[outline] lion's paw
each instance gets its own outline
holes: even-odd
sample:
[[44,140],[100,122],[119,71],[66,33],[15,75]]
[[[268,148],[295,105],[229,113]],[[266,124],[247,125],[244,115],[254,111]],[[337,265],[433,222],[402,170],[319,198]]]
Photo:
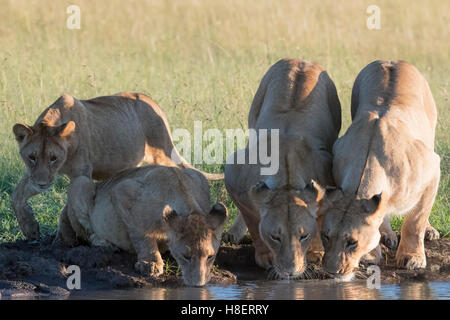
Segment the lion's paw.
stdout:
[[239,242],[243,239],[246,234],[247,230],[247,227],[243,219],[241,214],[239,212],[239,214],[236,218],[233,224],[229,229],[228,231],[223,234],[222,239],[224,242],[228,242],[232,244],[239,244]]
[[106,240],[99,237],[95,234],[91,234],[89,237],[89,241],[92,246],[104,247],[111,248],[112,248],[111,242],[110,244],[107,240]]
[[32,221],[31,219],[25,223],[24,222],[22,226],[22,231],[25,236],[27,240],[39,241],[40,239],[39,223],[33,219]]
[[398,244],[398,239],[397,234],[393,231],[388,233],[383,232],[381,239],[381,243],[382,243],[387,247],[390,249],[394,249],[397,248]]
[[424,255],[416,254],[397,254],[396,261],[398,267],[403,268],[410,270],[421,269],[426,267],[426,258]]
[[156,262],[150,262],[142,260],[135,262],[135,270],[141,274],[141,275],[148,276],[156,277],[162,275],[163,273],[163,263],[159,264]]
[[381,250],[380,246],[377,246],[376,248],[362,257],[360,262],[364,265],[368,266],[371,265],[379,265],[382,257]]
[[237,244],[241,241],[242,238],[241,235],[232,233],[233,232],[224,232],[222,236],[222,241],[226,243]]
[[436,240],[438,240],[440,237],[440,235],[438,231],[430,225],[430,226],[427,227],[425,233],[425,240],[431,241]]

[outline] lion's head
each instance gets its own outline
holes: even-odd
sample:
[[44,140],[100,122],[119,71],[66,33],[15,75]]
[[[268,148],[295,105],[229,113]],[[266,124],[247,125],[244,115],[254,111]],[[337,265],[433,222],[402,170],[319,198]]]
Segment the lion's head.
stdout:
[[71,121],[57,126],[51,126],[41,123],[33,127],[22,124],[14,124],[13,131],[20,148],[20,154],[26,166],[32,187],[38,192],[42,192],[49,188],[53,183],[56,176],[66,160],[71,136],[75,129],[75,121]]
[[380,213],[381,201],[381,194],[375,195],[369,199],[359,199],[358,197],[345,195],[339,188],[327,194],[327,204],[322,207],[324,215],[321,231],[321,237],[325,252],[323,260],[323,264],[327,272],[331,273],[337,278],[343,280],[349,280],[352,278],[354,269],[358,267],[361,258],[378,246],[381,237],[379,229],[383,219]]
[[189,286],[203,286],[209,281],[211,269],[220,245],[222,231],[228,215],[227,210],[221,203],[216,203],[207,215],[196,212],[184,216],[171,209],[165,211],[164,217],[169,243],[169,249],[171,254],[176,260],[181,269],[183,277],[184,283]]
[[272,266],[276,278],[294,278],[302,276],[306,266],[306,254],[308,249],[318,230],[316,218],[316,213],[325,192],[317,183],[312,182],[299,191],[291,187],[285,187],[271,190],[265,182],[260,182],[250,189],[250,196],[256,208],[260,214],[260,222],[259,227],[261,238],[270,250],[273,257]]

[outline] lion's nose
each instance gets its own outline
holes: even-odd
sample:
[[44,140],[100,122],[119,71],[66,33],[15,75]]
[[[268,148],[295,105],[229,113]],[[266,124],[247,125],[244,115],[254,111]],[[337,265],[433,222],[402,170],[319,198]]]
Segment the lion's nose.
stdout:
[[336,273],[335,274],[339,276],[344,276],[350,273],[351,273],[352,269],[347,266],[340,266]]

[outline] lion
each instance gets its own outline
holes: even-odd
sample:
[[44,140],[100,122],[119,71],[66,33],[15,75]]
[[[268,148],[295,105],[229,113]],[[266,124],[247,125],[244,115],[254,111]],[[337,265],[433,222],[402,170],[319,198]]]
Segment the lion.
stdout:
[[[253,240],[255,251],[255,262],[262,268],[270,269],[269,278],[294,278],[301,277],[306,268],[306,254],[309,248],[313,252],[311,259],[320,259],[322,249],[319,236],[316,213],[320,206],[325,192],[321,185],[334,185],[331,172],[332,156],[332,146],[337,138],[341,124],[341,109],[335,86],[324,69],[315,63],[294,59],[283,59],[274,64],[264,76],[253,100],[248,119],[249,129],[279,129],[279,150],[273,150],[276,140],[272,145],[272,153],[279,161],[279,169],[274,175],[261,175],[261,169],[265,166],[260,160],[255,164],[240,164],[233,161],[244,155],[247,160],[263,138],[259,136],[257,141],[249,143],[245,149],[239,150],[228,159],[225,168],[225,184],[230,196],[238,208],[247,227]],[[268,135],[269,145],[274,137]]]
[[[47,190],[53,183],[57,174],[66,174],[72,181],[78,177],[87,177],[84,181],[85,185],[77,184],[78,190],[72,190],[76,187],[71,182],[67,192],[79,194],[77,199],[68,198],[67,204],[68,208],[62,212],[75,211],[87,230],[90,230],[87,213],[93,201],[90,192],[94,187],[93,179],[102,180],[109,178],[120,172],[137,166],[141,163],[167,165],[179,165],[183,167],[191,167],[178,153],[174,147],[167,118],[156,102],[144,94],[123,92],[112,96],[99,97],[88,100],[79,100],[65,93],[40,115],[33,126],[22,124],[15,124],[13,130],[20,149],[20,154],[28,170],[12,194],[12,204],[21,229],[26,238],[39,240],[39,226],[27,201],[31,197]],[[59,229],[70,228],[64,213],[60,217]],[[204,174],[210,180],[223,179],[222,174]],[[64,242],[73,243],[74,239],[65,238]],[[59,230],[58,235],[71,233]]]
[[[353,86],[351,103],[352,123],[346,133],[334,145],[333,175],[338,189],[329,192],[327,198],[328,203],[322,206],[323,221],[321,235],[325,250],[323,262],[327,271],[341,279],[351,279],[354,270],[359,264],[361,258],[370,253],[372,263],[378,263],[381,257],[381,251],[379,245],[382,230],[390,230],[390,216],[406,214],[401,230],[401,238],[396,255],[396,264],[407,269],[425,268],[426,264],[424,248],[424,238],[426,234],[429,239],[439,237],[438,232],[430,226],[428,220],[438,188],[440,173],[440,158],[434,151],[434,141],[437,111],[428,83],[418,70],[406,61],[375,61],[366,66],[358,75]],[[391,245],[396,245],[396,237]]]
[[[136,270],[145,275],[158,276],[163,273],[163,262],[159,247],[163,247],[166,240],[171,254],[181,268],[184,284],[191,286],[203,286],[209,281],[211,268],[219,248],[222,230],[228,216],[226,208],[219,202],[210,208],[210,196],[208,183],[203,174],[195,170],[173,166],[152,165],[127,170],[105,181],[95,184],[94,203],[89,212],[90,225],[96,237],[89,236],[77,214],[72,211],[68,213],[68,219],[77,234],[86,235],[82,239],[95,246],[110,246],[137,254]],[[73,184],[83,186],[89,178],[85,177],[78,177],[73,180]],[[75,200],[78,194],[70,194]]]

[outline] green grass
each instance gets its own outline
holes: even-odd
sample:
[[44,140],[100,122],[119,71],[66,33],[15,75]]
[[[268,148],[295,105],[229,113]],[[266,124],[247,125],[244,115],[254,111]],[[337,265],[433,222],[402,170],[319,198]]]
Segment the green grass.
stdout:
[[[126,90],[143,92],[152,96],[166,112],[172,128],[186,128],[193,131],[193,120],[202,120],[204,128],[246,128],[247,116],[253,96],[263,75],[272,64],[286,56],[316,61],[326,68],[336,85],[343,109],[343,134],[350,123],[350,95],[353,82],[359,71],[370,62],[377,59],[403,59],[415,64],[428,80],[439,110],[439,117],[436,136],[436,149],[441,157],[442,172],[439,193],[431,215],[431,222],[444,236],[450,233],[449,201],[450,181],[449,100],[450,2],[437,0],[417,2],[403,1],[375,1],[381,8],[381,30],[366,29],[366,8],[374,1],[320,1],[220,0],[136,1],[64,1],[3,0],[0,14],[0,241],[12,241],[21,237],[10,203],[10,195],[24,171],[11,130],[15,122],[33,123],[37,116],[63,92],[68,92],[79,98],[90,98]],[[54,230],[66,196],[67,179],[61,178],[52,190],[30,201],[45,234]],[[81,9],[81,30],[66,29],[66,7],[77,3]],[[233,217],[237,212],[220,181],[211,186],[212,198],[225,202]],[[202,166],[210,171],[221,171],[220,166]],[[397,229],[402,221],[396,219],[393,224]]]
[[164,274],[169,276],[172,275],[177,276],[177,277],[181,275],[181,268],[177,265],[176,261],[175,261],[168,259],[164,259]]

